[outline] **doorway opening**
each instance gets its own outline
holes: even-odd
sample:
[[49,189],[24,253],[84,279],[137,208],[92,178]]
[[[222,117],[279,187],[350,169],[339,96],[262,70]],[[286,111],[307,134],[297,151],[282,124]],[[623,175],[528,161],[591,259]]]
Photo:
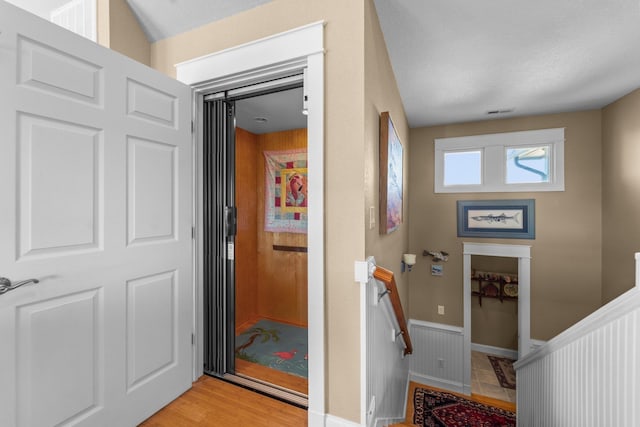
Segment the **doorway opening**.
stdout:
[[307,128],[304,104],[303,73],[284,78],[205,96],[203,109],[204,119],[204,250],[204,372],[250,387],[302,406],[307,406],[308,386],[307,209]]
[[472,255],[471,261],[471,393],[513,403],[516,403],[516,390],[515,371],[512,365],[518,358],[518,258]]
[[[531,350],[530,327],[530,246],[518,245],[476,243],[465,243],[463,245],[463,333],[464,343],[463,366],[463,390],[465,394],[472,394],[472,298],[479,298],[478,292],[484,291],[494,297],[490,298],[483,297],[483,303],[490,299],[499,299],[502,291],[503,301],[507,292],[517,303],[517,359],[521,358]],[[517,277],[509,272],[504,272],[502,279],[497,277],[500,272],[486,271],[479,269],[474,271],[471,259],[476,257],[476,266],[491,270],[501,268],[513,270],[513,266],[508,260],[492,259],[496,257],[513,259],[517,262]],[[475,276],[477,280],[479,274],[490,275],[487,281],[472,280]],[[491,345],[490,349],[494,352],[498,347]],[[482,335],[483,331],[479,331],[475,336]],[[509,284],[505,292],[504,288],[505,284]]]

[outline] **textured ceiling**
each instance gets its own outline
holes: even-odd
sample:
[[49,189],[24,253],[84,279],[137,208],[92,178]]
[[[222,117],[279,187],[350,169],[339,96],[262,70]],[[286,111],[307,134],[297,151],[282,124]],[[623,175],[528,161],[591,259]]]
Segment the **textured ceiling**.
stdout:
[[[488,119],[494,117],[518,116],[599,108],[640,87],[640,2],[636,0],[492,0],[478,1],[456,0],[374,0],[410,127]],[[486,115],[489,110],[514,110],[503,115]]]
[[[489,0],[479,1],[457,0],[374,0],[410,127],[599,108],[640,87],[640,0]],[[127,0],[151,41],[162,39],[263,4],[270,0]],[[488,111],[508,111],[501,114],[487,115]]]

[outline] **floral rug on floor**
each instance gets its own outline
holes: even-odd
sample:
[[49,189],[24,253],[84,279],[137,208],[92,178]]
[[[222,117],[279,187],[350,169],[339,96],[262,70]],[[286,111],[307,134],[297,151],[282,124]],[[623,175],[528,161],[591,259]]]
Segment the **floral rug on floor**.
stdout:
[[501,386],[501,387],[516,390],[516,376],[515,371],[513,366],[514,360],[507,358],[500,357],[488,355],[489,360]]
[[260,320],[242,333],[236,336],[236,343],[235,354],[237,358],[291,374],[306,378],[308,377],[308,340],[307,328],[299,327],[268,320]]
[[414,395],[414,409],[413,424],[423,427],[516,427],[516,414],[506,410],[475,402],[453,394],[428,389],[416,388]]

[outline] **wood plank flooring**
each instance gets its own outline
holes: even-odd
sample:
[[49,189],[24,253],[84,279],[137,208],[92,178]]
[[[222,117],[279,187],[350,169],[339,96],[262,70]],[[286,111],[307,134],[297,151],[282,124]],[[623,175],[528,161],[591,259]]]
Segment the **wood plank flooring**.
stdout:
[[194,383],[192,388],[141,424],[140,427],[188,427],[192,426],[217,427],[251,426],[256,427],[307,427],[307,411],[229,383],[208,376],[204,376]]

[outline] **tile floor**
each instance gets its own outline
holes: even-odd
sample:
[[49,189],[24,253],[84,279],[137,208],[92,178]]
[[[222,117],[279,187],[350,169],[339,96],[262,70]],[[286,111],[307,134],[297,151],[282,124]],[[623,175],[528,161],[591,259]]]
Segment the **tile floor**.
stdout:
[[472,379],[471,377],[472,386],[471,390],[473,394],[477,394],[509,402],[516,403],[516,390],[501,387],[499,382],[494,372],[486,353],[472,351],[471,363],[472,367]]

